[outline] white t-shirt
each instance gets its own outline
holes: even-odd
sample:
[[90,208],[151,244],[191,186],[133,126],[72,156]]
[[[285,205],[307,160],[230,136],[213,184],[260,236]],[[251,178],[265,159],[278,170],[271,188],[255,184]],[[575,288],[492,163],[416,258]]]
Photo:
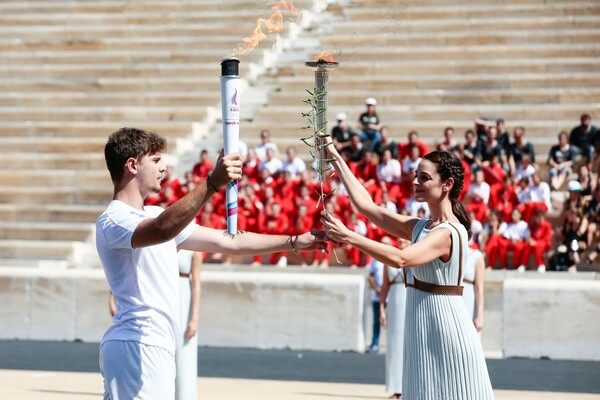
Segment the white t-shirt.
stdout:
[[191,235],[196,228],[195,223],[191,223],[175,238],[167,242],[157,245],[133,249],[131,243],[133,232],[142,220],[156,217],[165,210],[160,207],[152,206],[139,210],[117,200],[113,200],[96,222],[96,245],[110,289],[115,296],[117,312],[102,339],[102,343],[112,340],[133,341],[166,349],[174,355],[178,336],[179,292],[177,246]]
[[[372,258],[369,269],[369,274],[374,277],[375,284],[377,287],[381,287],[383,283],[383,274],[385,270],[385,267],[383,263]],[[380,302],[381,298],[380,297],[375,290],[371,290],[371,300],[374,302]]]
[[257,144],[254,149],[255,149],[255,153],[257,158],[261,161],[265,161],[267,159],[266,152],[267,154],[267,149],[272,149],[275,153],[276,156],[279,153],[278,148],[276,144],[272,142],[268,142],[264,144],[262,143]]
[[506,225],[506,230],[502,233],[504,238],[512,240],[521,240],[528,239],[530,235],[528,224],[522,220],[517,223],[512,222]]
[[490,194],[491,189],[488,183],[482,181],[480,185],[476,182],[472,182],[466,195],[471,197],[475,195],[479,196],[482,199],[483,203],[488,204],[489,200]]
[[294,178],[303,173],[306,169],[306,165],[303,160],[298,157],[295,157],[291,162],[287,158],[283,163],[283,170],[289,172],[291,177]]
[[377,177],[379,181],[387,182],[400,183],[401,170],[401,166],[398,160],[394,159],[390,159],[386,164],[378,164],[377,169]]

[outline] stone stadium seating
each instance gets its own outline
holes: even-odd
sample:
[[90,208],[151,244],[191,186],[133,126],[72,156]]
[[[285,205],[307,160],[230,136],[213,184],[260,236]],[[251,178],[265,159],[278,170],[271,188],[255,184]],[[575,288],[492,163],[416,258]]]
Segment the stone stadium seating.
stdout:
[[[220,100],[219,60],[230,55],[233,47],[256,27],[256,19],[271,14],[267,3],[246,0],[150,1],[127,2],[115,0],[81,1],[36,0],[26,2],[7,0],[0,3],[0,24],[4,33],[0,39],[0,151],[5,163],[0,181],[0,265],[46,265],[75,266],[92,251],[93,222],[113,195],[102,152],[108,134],[122,126],[134,126],[155,130],[173,142],[192,137],[192,123],[207,124],[203,129],[218,138],[220,123],[210,116]],[[390,127],[395,139],[405,141],[408,131],[415,129],[433,146],[445,126],[452,125],[460,138],[476,117],[504,118],[509,128],[523,124],[543,163],[559,131],[575,126],[582,112],[590,113],[595,123],[600,119],[600,44],[600,5],[597,1],[541,0],[450,0],[442,3],[432,0],[350,0],[321,2],[323,13],[313,12],[303,31],[279,41],[270,36],[252,54],[242,57],[242,73],[248,75],[248,96],[242,99],[242,138],[251,146],[259,141],[259,129],[269,129],[280,148],[293,144],[306,159],[309,150],[300,142],[304,92],[315,84],[312,71],[303,62],[324,50],[333,51],[341,66],[330,73],[329,98],[329,119],[342,110],[354,119],[364,110],[364,97],[376,96],[382,121]],[[299,9],[313,7],[310,0],[295,2]],[[189,162],[198,155],[196,147],[187,158]],[[268,57],[262,52],[277,44]],[[267,96],[252,99],[259,91]],[[248,74],[251,65],[259,73]]]

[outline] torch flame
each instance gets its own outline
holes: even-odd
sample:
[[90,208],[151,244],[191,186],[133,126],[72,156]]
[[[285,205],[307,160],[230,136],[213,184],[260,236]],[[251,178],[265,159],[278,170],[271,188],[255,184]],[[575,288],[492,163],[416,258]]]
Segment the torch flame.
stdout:
[[333,54],[324,51],[320,54],[318,55],[313,58],[315,62],[322,62],[333,63],[335,62]]
[[263,33],[262,26],[264,24],[269,33],[278,33],[283,31],[283,14],[281,9],[284,8],[295,17],[298,16],[298,12],[292,1],[280,0],[279,3],[272,5],[273,13],[268,19],[260,18],[257,21],[257,25],[252,35],[249,36],[243,39],[241,43],[234,49],[234,53],[244,55],[249,54],[260,42],[266,38],[266,34]]

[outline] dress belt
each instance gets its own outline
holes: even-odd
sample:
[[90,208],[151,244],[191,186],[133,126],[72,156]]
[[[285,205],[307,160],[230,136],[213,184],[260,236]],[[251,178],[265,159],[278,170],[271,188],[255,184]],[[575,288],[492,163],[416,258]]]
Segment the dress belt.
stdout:
[[421,281],[413,276],[414,284],[406,284],[407,287],[412,287],[418,290],[429,293],[440,295],[456,295],[461,296],[463,293],[463,287],[455,285],[439,285]]
[[179,272],[179,277],[185,278],[189,278],[191,274],[189,273],[185,273]]

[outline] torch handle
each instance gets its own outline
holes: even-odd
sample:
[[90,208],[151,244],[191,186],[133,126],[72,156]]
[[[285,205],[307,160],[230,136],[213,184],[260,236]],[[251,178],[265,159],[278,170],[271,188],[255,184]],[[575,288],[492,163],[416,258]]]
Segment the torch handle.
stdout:
[[[224,146],[224,153],[228,154],[239,152],[239,76],[231,75],[221,77],[221,96]],[[226,188],[227,232],[231,235],[237,234],[238,198],[237,184],[233,180]]]

